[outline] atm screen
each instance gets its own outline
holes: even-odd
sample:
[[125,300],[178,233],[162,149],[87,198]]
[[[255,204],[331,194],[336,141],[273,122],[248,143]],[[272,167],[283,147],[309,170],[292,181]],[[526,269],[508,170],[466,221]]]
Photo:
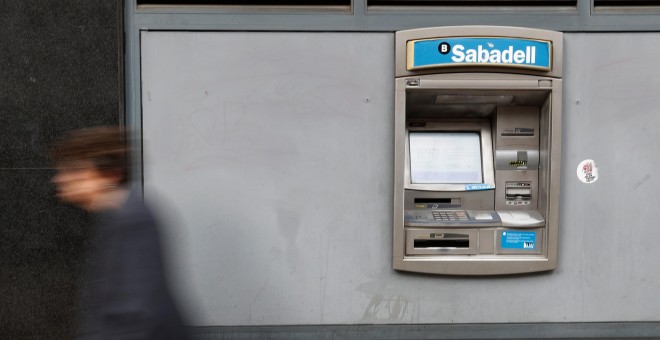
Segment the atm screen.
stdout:
[[452,132],[438,131],[430,132],[410,131],[409,135],[411,184],[438,184],[483,183],[482,170],[482,158],[480,136],[479,132]]

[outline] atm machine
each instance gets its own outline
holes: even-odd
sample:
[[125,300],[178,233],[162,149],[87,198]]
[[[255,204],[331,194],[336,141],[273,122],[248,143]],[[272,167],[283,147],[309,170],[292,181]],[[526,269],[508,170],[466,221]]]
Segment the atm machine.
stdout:
[[524,273],[554,270],[557,265],[561,144],[562,72],[562,32],[511,27],[457,26],[397,31],[395,42],[395,172],[393,242],[393,268],[402,271],[452,275],[493,275]]

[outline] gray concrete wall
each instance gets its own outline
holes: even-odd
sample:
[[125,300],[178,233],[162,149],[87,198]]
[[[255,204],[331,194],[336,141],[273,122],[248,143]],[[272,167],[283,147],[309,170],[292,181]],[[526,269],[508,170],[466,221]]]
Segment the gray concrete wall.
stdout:
[[[565,34],[564,120],[559,269],[538,275],[474,278],[413,275],[391,270],[391,221],[393,170],[393,33],[219,33],[143,32],[142,37],[142,86],[145,194],[148,199],[165,201],[180,213],[176,217],[168,208],[170,255],[178,286],[198,326],[395,323],[477,323],[620,321],[660,321],[659,275],[654,269],[660,232],[656,227],[654,209],[658,181],[652,173],[660,164],[652,155],[660,138],[654,130],[659,118],[654,98],[660,87],[660,69],[654,67],[660,39],[657,33]],[[575,173],[579,161],[594,158],[602,176],[595,184],[580,184]]]

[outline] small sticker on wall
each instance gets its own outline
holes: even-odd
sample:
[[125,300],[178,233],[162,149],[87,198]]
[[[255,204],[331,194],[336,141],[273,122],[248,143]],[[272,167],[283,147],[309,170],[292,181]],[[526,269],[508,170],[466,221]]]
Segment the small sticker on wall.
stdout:
[[598,170],[594,161],[589,159],[583,161],[578,165],[577,170],[577,176],[581,182],[589,184],[594,182],[598,180]]

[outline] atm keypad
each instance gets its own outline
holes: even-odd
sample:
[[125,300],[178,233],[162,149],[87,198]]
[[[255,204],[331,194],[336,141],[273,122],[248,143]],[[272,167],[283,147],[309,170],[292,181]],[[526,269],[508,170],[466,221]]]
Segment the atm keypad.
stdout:
[[466,212],[464,211],[455,211],[435,210],[437,211],[432,211],[432,213],[434,220],[439,221],[468,221],[468,217]]

